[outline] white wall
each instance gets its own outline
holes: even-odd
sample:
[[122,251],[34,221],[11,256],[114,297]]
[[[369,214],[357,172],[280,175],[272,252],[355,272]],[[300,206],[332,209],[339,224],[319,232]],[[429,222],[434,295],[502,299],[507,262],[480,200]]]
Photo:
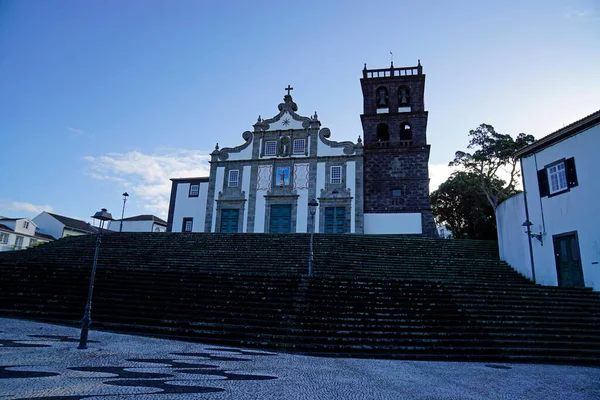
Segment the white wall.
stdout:
[[346,165],[346,180],[347,188],[349,188],[352,196],[351,207],[351,221],[350,232],[355,234],[355,228],[356,220],[355,222],[356,212],[356,166],[354,161],[349,161]]
[[[245,192],[246,203],[244,209],[244,213],[242,223],[242,232],[247,232],[248,208],[248,202],[250,191],[250,183],[251,167],[252,166],[248,165],[243,167],[242,191]],[[254,187],[253,190],[257,190]]]
[[238,153],[234,152],[228,153],[228,161],[241,160],[248,160],[252,159],[252,150],[253,146],[251,142],[246,148]]
[[63,235],[64,225],[53,217],[44,211],[32,219],[37,226],[38,232],[50,235],[56,239],[60,239]]
[[199,197],[189,197],[189,183],[178,183],[176,189],[176,196],[172,226],[172,232],[181,232],[183,219],[185,217],[189,217],[193,218],[193,224],[192,228],[193,232],[203,232],[205,220],[207,195],[208,191],[208,182],[200,182]]
[[344,148],[342,147],[331,147],[324,143],[323,143],[317,135],[317,155],[321,157],[324,156],[344,156]]
[[[154,222],[150,220],[146,221],[123,221],[123,225],[122,232],[152,232],[152,229]],[[121,221],[112,221],[109,225],[108,229],[114,231],[119,232],[121,223]]]
[[[522,274],[531,279],[533,278],[528,241],[528,238],[522,225],[526,219],[524,197],[524,193],[519,193],[509,198],[499,205],[496,211],[496,217],[498,237],[499,253],[501,260],[505,261]],[[532,246],[535,242],[539,243],[536,239],[533,239]]]
[[[325,163],[320,161],[317,165],[316,188],[316,194],[317,198],[320,196],[321,190],[325,188]],[[317,211],[315,215],[315,221],[314,219],[315,227],[315,233],[320,232],[320,211]]]
[[213,210],[212,215],[211,228],[211,232],[216,232],[216,224],[217,208],[217,204],[216,200],[218,199],[219,193],[223,191],[224,176],[225,172],[225,167],[217,167],[216,170],[215,188],[214,193],[214,198],[207,201],[212,202]]
[[421,213],[364,213],[364,234],[422,234],[421,217]]
[[[522,159],[523,167],[523,177],[527,191],[528,208],[533,232],[543,232],[543,246],[536,240],[532,240],[537,282],[553,286],[558,284],[553,244],[553,235],[576,231],[578,235],[585,286],[600,290],[600,232],[598,228],[598,207],[600,195],[600,179],[598,179],[598,151],[600,147],[600,126],[597,125],[585,131],[542,150],[538,153]],[[578,182],[578,186],[571,188],[569,192],[550,197],[544,197],[540,199],[536,171],[553,162],[574,156]]]

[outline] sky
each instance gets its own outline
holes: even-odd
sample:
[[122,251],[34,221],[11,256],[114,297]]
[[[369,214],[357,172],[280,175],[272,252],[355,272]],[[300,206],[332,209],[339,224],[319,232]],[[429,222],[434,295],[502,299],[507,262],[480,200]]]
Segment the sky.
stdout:
[[600,109],[600,4],[597,0],[411,1],[396,0],[364,1],[169,1],[135,0],[124,1],[0,0],[0,216],[32,218],[43,210],[87,221],[102,207],[120,219],[124,192],[129,192],[124,217],[151,213],[166,220],[172,178],[207,176],[209,154],[215,146],[232,147],[243,144],[242,133],[251,129],[258,116],[273,118],[289,84],[300,115],[311,116],[316,110],[323,127],[331,128],[331,140],[357,140],[361,132],[362,95],[359,81],[364,64],[373,69],[389,67],[392,55],[395,67],[422,65],[426,75],[425,106],[429,113],[427,137],[430,145],[430,190],[434,190],[452,173],[448,165],[456,151],[467,149],[468,132],[482,123],[492,124],[498,132],[514,135],[524,132],[539,138]]

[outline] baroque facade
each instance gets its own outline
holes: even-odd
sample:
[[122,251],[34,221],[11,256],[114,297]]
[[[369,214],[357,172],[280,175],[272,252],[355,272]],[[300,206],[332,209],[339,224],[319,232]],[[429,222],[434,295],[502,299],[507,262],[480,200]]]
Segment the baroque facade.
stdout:
[[[168,230],[178,232],[245,232],[298,233],[311,231],[325,233],[386,233],[437,236],[429,203],[428,170],[429,146],[426,141],[427,114],[423,100],[425,76],[420,64],[414,67],[368,70],[365,65],[361,82],[364,100],[364,111],[361,117],[365,141],[359,137],[356,142],[330,140],[331,130],[322,126],[316,113],[308,117],[299,115],[288,86],[284,101],[278,107],[280,113],[269,119],[258,118],[252,130],[243,133],[244,144],[231,148],[216,148],[211,154],[210,177],[173,179],[168,219]],[[313,216],[309,204],[313,198],[317,201]]]

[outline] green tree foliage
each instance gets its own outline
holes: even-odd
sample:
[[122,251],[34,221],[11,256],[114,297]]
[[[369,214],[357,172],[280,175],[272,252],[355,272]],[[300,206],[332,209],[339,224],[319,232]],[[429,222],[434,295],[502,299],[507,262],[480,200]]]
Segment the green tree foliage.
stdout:
[[[515,188],[520,172],[518,161],[514,154],[519,149],[535,141],[534,136],[521,133],[514,140],[510,135],[497,133],[492,125],[482,124],[477,129],[469,131],[470,141],[468,147],[472,152],[456,151],[454,160],[448,165],[461,167],[465,171],[473,174],[477,177],[478,185],[495,213],[496,209],[500,202],[515,193]],[[501,180],[498,174],[502,172],[507,175],[507,181]],[[497,186],[499,182],[503,182],[501,186]]]
[[[478,174],[460,171],[455,173],[435,191],[431,195],[431,203],[433,214],[437,223],[445,225],[456,238],[487,239],[497,240],[495,213],[486,196],[480,188],[480,180]],[[506,183],[495,178],[491,185],[493,190],[498,191]]]

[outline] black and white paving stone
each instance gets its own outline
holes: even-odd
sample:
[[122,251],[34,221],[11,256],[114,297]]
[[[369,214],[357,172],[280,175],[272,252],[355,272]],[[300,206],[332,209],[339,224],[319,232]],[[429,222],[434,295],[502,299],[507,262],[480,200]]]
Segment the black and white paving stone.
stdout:
[[323,358],[216,346],[94,331],[90,331],[87,350],[77,350],[80,329],[20,320],[0,318],[0,399],[104,400],[125,399],[137,400],[190,399],[284,399],[288,400],[331,399],[417,399],[421,400],[494,399],[552,399],[585,400],[600,399],[600,368],[547,365],[440,362]]

